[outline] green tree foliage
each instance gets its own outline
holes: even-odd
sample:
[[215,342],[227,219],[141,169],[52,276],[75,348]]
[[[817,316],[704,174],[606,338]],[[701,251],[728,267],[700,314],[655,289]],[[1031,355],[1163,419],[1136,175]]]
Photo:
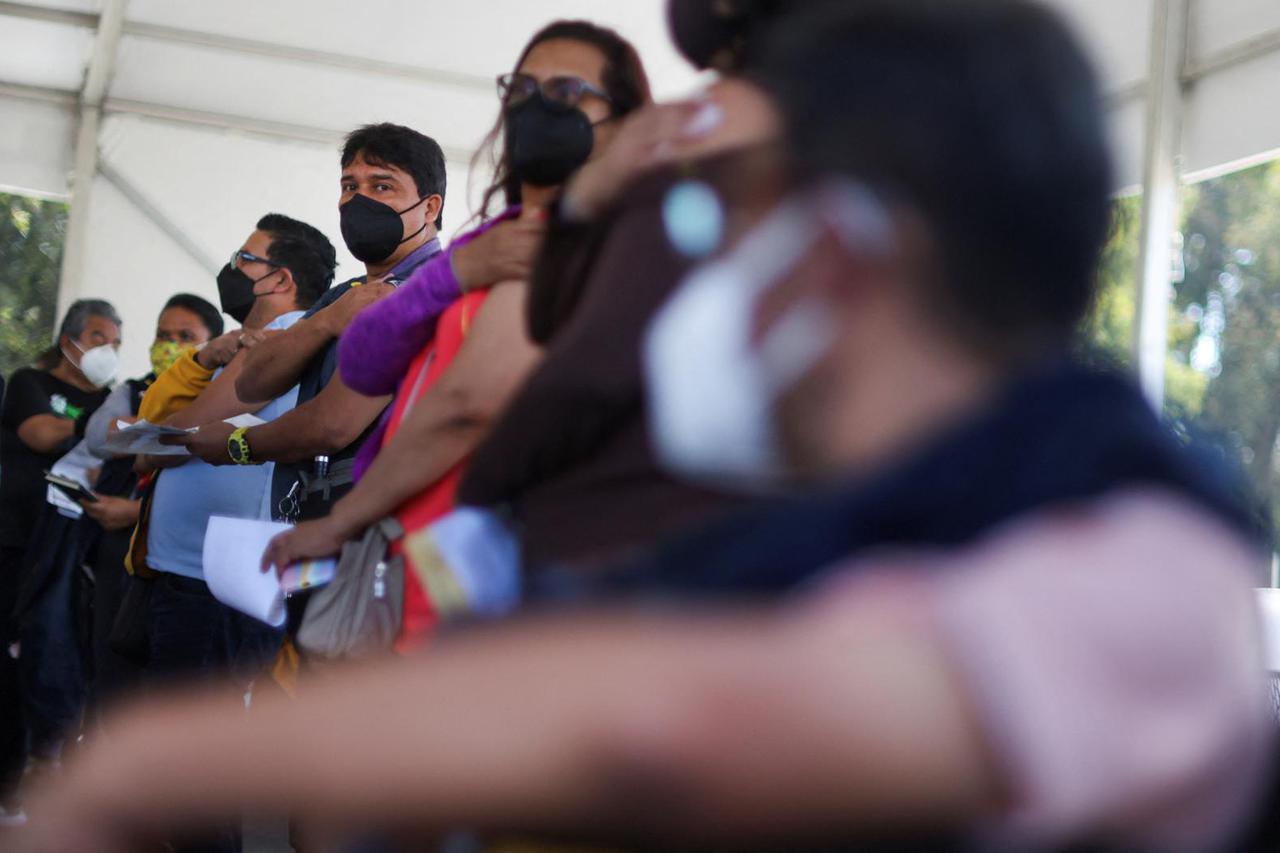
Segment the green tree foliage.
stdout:
[[54,331],[58,280],[68,212],[67,204],[0,193],[0,373],[6,377],[19,368],[31,364],[43,349],[48,347]]
[[1171,355],[1204,376],[1204,388],[1197,426],[1219,437],[1225,449],[1240,460],[1258,494],[1272,506],[1274,528],[1280,532],[1280,516],[1274,512],[1280,497],[1277,440],[1280,435],[1280,262],[1280,163],[1272,163],[1199,184],[1190,190],[1185,201],[1185,278],[1175,289],[1174,310],[1184,325],[1171,334]]
[[[1186,187],[1182,200],[1182,245],[1169,312],[1169,345],[1166,366],[1166,416],[1180,429],[1218,444],[1228,458],[1239,462],[1257,494],[1273,508],[1273,529],[1280,535],[1280,473],[1280,311],[1280,161]],[[1082,330],[1085,349],[1111,363],[1131,365],[1141,218],[1141,196],[1117,199],[1111,235],[1101,259],[1095,307]]]
[[1113,217],[1110,235],[1100,260],[1095,303],[1082,331],[1085,348],[1110,363],[1127,365],[1131,362],[1132,336],[1135,313],[1136,271],[1140,238],[1141,196],[1119,198],[1113,205]]

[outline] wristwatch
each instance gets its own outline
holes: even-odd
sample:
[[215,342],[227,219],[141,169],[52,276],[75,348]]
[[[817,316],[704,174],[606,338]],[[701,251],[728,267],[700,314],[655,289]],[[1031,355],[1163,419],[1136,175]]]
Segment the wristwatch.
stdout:
[[252,459],[250,447],[246,437],[247,427],[238,427],[228,436],[227,445],[228,454],[233,463],[240,465],[250,465],[255,464]]

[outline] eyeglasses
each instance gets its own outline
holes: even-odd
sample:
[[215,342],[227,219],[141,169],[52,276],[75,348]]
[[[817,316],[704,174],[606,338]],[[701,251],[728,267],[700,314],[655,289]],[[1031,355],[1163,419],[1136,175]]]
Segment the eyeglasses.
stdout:
[[231,254],[230,264],[233,268],[238,266],[240,262],[247,263],[260,263],[265,264],[274,268],[280,268],[283,266],[266,258],[262,258],[244,250],[237,250]]
[[498,94],[504,107],[513,107],[528,100],[540,91],[544,100],[549,106],[566,110],[577,107],[585,96],[589,94],[597,96],[612,106],[613,102],[608,93],[581,78],[569,76],[554,77],[541,82],[531,75],[518,72],[501,75],[497,80]]

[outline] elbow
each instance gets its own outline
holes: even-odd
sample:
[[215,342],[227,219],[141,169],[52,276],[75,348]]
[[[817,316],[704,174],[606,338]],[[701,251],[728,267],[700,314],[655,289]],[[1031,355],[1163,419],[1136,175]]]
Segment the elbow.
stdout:
[[253,361],[249,358],[235,381],[235,392],[238,399],[247,404],[259,404],[268,402],[276,396],[268,393],[270,389],[264,387],[260,373],[254,369]]
[[456,386],[445,391],[445,415],[441,420],[450,431],[458,433],[476,433],[485,434],[501,414],[502,408],[500,402],[485,394],[475,392],[475,390],[464,386]]

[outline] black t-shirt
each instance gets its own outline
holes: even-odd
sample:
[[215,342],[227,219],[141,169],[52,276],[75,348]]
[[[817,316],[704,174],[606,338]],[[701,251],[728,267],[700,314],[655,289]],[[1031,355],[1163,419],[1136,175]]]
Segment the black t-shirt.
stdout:
[[5,390],[0,418],[0,547],[24,547],[45,500],[46,489],[42,474],[78,442],[73,436],[49,453],[37,453],[22,442],[17,432],[22,423],[34,416],[49,415],[71,419],[86,418],[103,403],[111,391],[103,389],[86,392],[64,382],[45,370],[21,369],[12,375]]

